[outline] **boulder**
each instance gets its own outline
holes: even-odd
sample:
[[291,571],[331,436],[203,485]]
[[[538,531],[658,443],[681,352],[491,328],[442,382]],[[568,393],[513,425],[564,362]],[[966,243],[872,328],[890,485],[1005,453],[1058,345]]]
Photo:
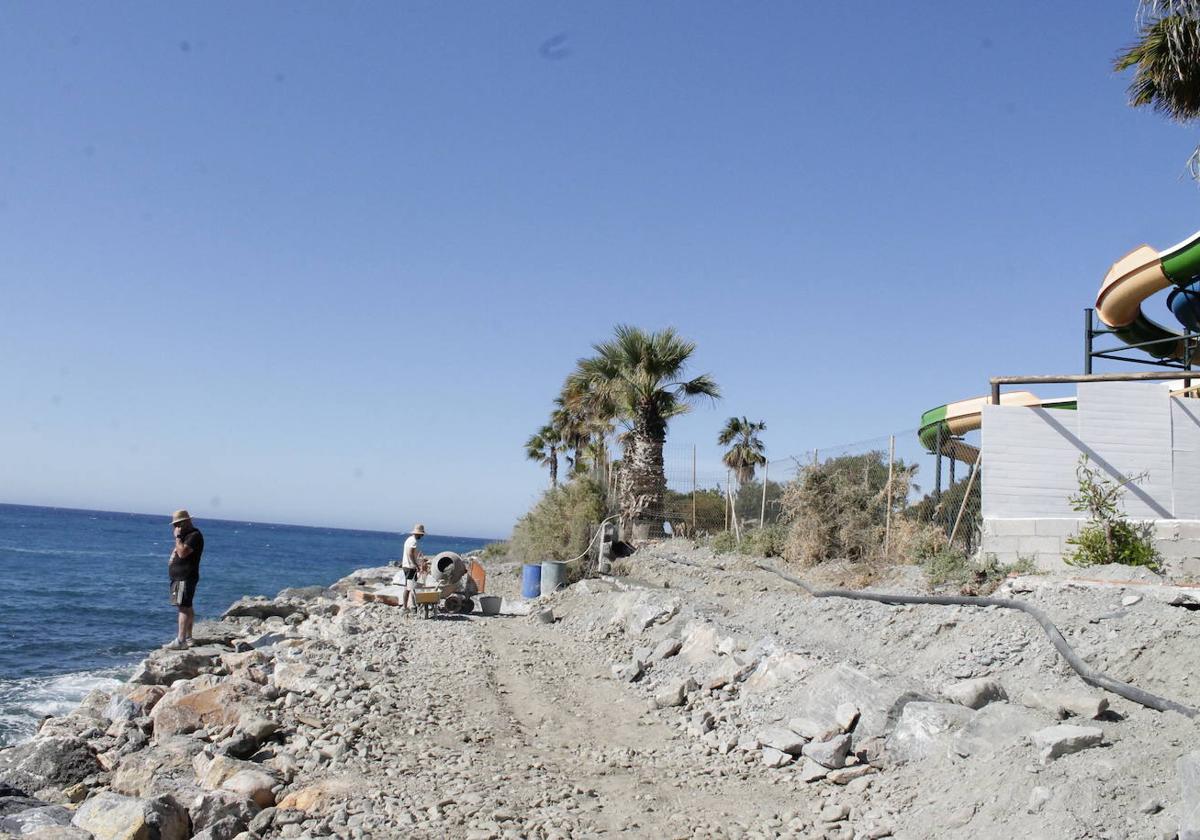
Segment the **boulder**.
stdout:
[[272,789],[278,784],[278,780],[263,769],[242,769],[221,783],[221,789],[248,798],[261,808],[269,807],[275,804],[275,796]]
[[915,701],[934,701],[932,697],[913,682],[905,678],[881,674],[871,674],[842,663],[815,675],[806,682],[799,701],[803,716],[831,728],[837,728],[838,707],[845,703],[854,705],[861,713],[854,733],[856,739],[886,735],[895,724],[907,703]]
[[153,653],[139,664],[129,682],[135,684],[160,685],[168,686],[178,680],[192,679],[211,670],[219,660],[221,649],[212,647],[198,647],[179,651],[162,649]]
[[259,697],[259,687],[251,682],[235,678],[222,680],[201,678],[173,687],[155,706],[150,716],[154,724],[154,734],[156,740],[205,728],[218,728],[239,723],[248,704]]
[[875,768],[865,764],[860,764],[829,771],[826,778],[835,784],[842,785],[846,785],[855,780],[859,779],[877,772]]
[[131,797],[149,797],[170,794],[187,801],[195,794],[196,788],[193,777],[192,763],[194,756],[200,752],[203,744],[195,739],[184,736],[178,736],[164,740],[121,758],[112,775],[110,786],[113,791]]
[[839,769],[845,766],[846,761],[851,745],[851,737],[847,734],[839,734],[825,741],[811,741],[805,744],[802,751],[804,756],[829,769]]
[[1098,719],[1106,713],[1109,707],[1108,700],[1104,697],[1082,693],[1062,692],[1042,692],[1028,690],[1021,695],[1021,704],[1029,708],[1039,709],[1048,712],[1056,718],[1063,719],[1069,716],[1074,716],[1090,719]]
[[942,693],[943,697],[950,702],[973,709],[979,709],[992,702],[1007,701],[1008,696],[1002,685],[996,680],[989,678],[978,678],[959,681],[943,688]]
[[776,768],[784,766],[790,763],[794,760],[794,756],[788,753],[769,747],[762,747],[762,763],[768,767]]
[[229,790],[217,790],[199,794],[193,801],[189,809],[193,830],[198,831],[205,829],[225,819],[232,818],[246,827],[260,810],[260,806],[251,798]]
[[678,655],[691,664],[699,664],[714,659],[718,656],[717,647],[720,641],[720,637],[715,626],[709,622],[701,620],[696,620],[688,623],[684,630]]
[[68,825],[66,826],[54,826],[35,829],[24,836],[22,840],[95,840],[91,832]]
[[6,816],[36,807],[48,804],[15,787],[0,782],[0,817]]
[[277,664],[269,681],[281,691],[303,694],[315,694],[323,685],[323,681],[313,675],[317,672],[312,666],[301,662]]
[[1176,773],[1180,791],[1178,840],[1200,840],[1200,751],[1194,751],[1181,756],[1176,762]]
[[811,660],[797,653],[785,651],[774,651],[759,660],[745,680],[744,690],[749,694],[761,693],[773,690],[780,685],[796,680],[809,672],[813,664]]
[[261,620],[271,617],[277,617],[284,618],[304,611],[303,605],[294,601],[268,599],[262,596],[242,597],[232,604],[223,614],[221,619],[240,618],[249,618]]
[[950,750],[962,757],[995,753],[1024,740],[1033,732],[1045,725],[1043,718],[1023,708],[1007,703],[991,703],[974,713],[969,720],[951,738]]
[[825,740],[839,732],[841,728],[835,721],[832,725],[805,717],[797,717],[788,720],[788,728],[809,740]]
[[[230,815],[193,834],[191,840],[234,840],[247,831],[247,824]],[[245,837],[253,837],[248,833]]]
[[649,663],[657,662],[674,656],[678,654],[682,646],[682,640],[675,638],[666,638],[659,642],[652,650],[648,658]]
[[121,686],[112,696],[105,710],[106,716],[113,721],[128,721],[147,716],[155,705],[167,691],[163,685],[127,683]]
[[657,707],[662,708],[681,706],[685,703],[690,680],[676,680],[669,683],[655,695],[654,702]]
[[860,710],[852,703],[841,703],[835,711],[835,722],[842,731],[847,733],[852,731],[860,716]]
[[7,833],[19,836],[27,835],[38,829],[60,826],[65,826],[71,824],[72,812],[68,809],[60,805],[42,805],[0,818],[0,834]]
[[791,755],[799,755],[807,741],[804,737],[785,727],[770,727],[758,733],[757,738],[758,742],[764,746],[773,748]]
[[72,825],[92,833],[96,840],[186,840],[190,833],[187,812],[172,796],[165,796],[149,799],[132,798],[105,791],[86,801],[75,813]]
[[636,682],[644,675],[643,666],[641,662],[635,660],[630,662],[622,664],[616,664],[611,666],[611,671],[613,678],[621,682]]
[[104,713],[112,696],[111,692],[100,689],[94,689],[89,692],[75,709],[71,713],[72,715],[106,721],[110,718]]
[[917,761],[934,754],[940,746],[945,749],[950,739],[950,734],[962,728],[974,717],[975,713],[970,707],[953,703],[912,702],[905,705],[898,722],[886,740],[886,748],[891,758],[901,762]]
[[345,777],[328,778],[314,784],[288,792],[278,804],[277,811],[293,810],[311,814],[329,812],[334,806],[351,798],[363,786],[363,782],[359,777],[349,776]]
[[1039,750],[1042,763],[1047,764],[1059,757],[1098,745],[1103,739],[1103,731],[1096,727],[1084,727],[1062,724],[1041,729],[1033,733],[1034,744]]
[[680,601],[676,598],[667,596],[654,592],[638,591],[620,594],[615,601],[615,610],[609,623],[623,626],[626,633],[630,635],[638,635],[654,624],[667,621],[679,611]]
[[801,780],[807,783],[817,781],[824,778],[831,772],[829,769],[806,757],[801,768],[798,772]]
[[48,787],[66,787],[81,781],[88,776],[101,771],[101,766],[85,741],[79,738],[39,736],[28,742],[0,751],[0,782],[25,791],[36,791]]

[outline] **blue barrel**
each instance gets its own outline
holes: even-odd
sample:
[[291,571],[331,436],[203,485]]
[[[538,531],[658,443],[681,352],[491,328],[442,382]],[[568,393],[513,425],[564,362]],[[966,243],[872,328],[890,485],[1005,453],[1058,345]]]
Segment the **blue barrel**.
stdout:
[[535,598],[539,596],[541,592],[541,586],[542,566],[539,564],[523,564],[522,589],[522,596],[525,598]]
[[565,586],[566,568],[566,563],[558,561],[544,561],[541,565],[541,587],[543,594],[557,591]]

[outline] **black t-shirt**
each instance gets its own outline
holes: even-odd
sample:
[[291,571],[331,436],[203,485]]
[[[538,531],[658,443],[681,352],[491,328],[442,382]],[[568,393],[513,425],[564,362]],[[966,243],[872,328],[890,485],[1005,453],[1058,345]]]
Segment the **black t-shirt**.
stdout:
[[180,536],[185,545],[192,549],[187,558],[179,558],[173,550],[169,563],[169,576],[172,581],[197,581],[199,577],[199,568],[204,546],[204,539],[202,533],[197,529],[193,528]]

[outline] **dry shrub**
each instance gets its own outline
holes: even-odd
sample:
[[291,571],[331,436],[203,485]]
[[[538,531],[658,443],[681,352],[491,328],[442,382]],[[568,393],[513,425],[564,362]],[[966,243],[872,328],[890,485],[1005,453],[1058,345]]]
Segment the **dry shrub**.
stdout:
[[[784,520],[788,523],[789,531],[784,550],[785,559],[808,567],[836,558],[857,562],[878,557],[882,554],[889,496],[887,454],[881,451],[871,451],[863,454],[842,456],[806,468],[798,479],[785,487],[781,503]],[[899,519],[915,470],[897,461],[894,466],[890,492],[893,524]]]
[[944,550],[948,544],[947,534],[940,524],[919,521],[906,517],[893,517],[889,543],[889,558],[899,562],[918,563]]
[[528,513],[517,522],[509,543],[509,556],[524,563],[571,559],[584,552],[597,526],[606,515],[604,488],[587,478],[577,478],[568,483],[547,491]]

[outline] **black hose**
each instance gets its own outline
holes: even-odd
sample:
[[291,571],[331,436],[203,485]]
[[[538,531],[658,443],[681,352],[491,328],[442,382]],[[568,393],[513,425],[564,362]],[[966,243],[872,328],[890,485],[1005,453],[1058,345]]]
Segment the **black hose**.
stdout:
[[926,604],[950,606],[995,607],[1022,611],[1036,620],[1059,653],[1086,683],[1113,693],[1146,707],[1160,711],[1174,711],[1191,718],[1200,714],[1199,710],[1153,694],[1093,670],[1075,653],[1057,628],[1043,612],[1027,603],[1007,598],[952,596],[919,596],[838,589],[818,590],[799,579],[765,564],[756,564],[759,569],[776,574],[785,580],[798,586],[815,598],[834,597],[891,604]]

